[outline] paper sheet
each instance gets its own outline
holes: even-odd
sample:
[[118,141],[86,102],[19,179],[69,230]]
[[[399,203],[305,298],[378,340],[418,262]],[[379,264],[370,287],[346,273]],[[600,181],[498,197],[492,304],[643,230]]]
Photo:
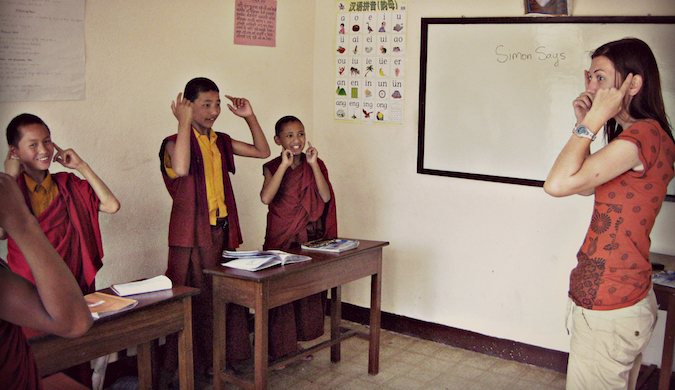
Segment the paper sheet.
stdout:
[[235,17],[235,27],[234,44],[244,45],[276,47],[276,24],[277,0],[240,0],[236,2]]
[[84,33],[85,0],[0,0],[0,101],[82,100],[85,96],[85,56]]

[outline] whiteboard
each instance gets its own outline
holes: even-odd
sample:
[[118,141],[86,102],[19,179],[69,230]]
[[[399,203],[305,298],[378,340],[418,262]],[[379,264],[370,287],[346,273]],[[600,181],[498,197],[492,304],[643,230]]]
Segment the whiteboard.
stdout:
[[[650,46],[655,55],[659,67],[666,110],[671,118],[675,117],[675,53],[672,42],[675,32],[675,17],[521,17],[517,18],[423,18],[420,69],[418,173],[457,177],[534,186],[541,186],[556,158],[569,138],[576,120],[571,103],[584,89],[584,71],[590,67],[590,53],[604,43],[630,36],[640,38]],[[675,201],[675,180],[669,188],[667,200]],[[593,152],[604,145],[604,139],[593,142]]]

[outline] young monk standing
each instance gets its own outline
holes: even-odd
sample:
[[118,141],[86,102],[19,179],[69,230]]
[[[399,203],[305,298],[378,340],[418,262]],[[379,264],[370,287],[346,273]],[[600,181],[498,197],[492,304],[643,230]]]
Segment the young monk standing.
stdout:
[[[214,82],[205,78],[196,78],[187,83],[183,96],[179,95],[171,107],[178,122],[178,134],[165,138],[159,154],[164,182],[173,200],[173,205],[169,225],[169,255],[166,275],[177,285],[184,285],[201,288],[201,293],[193,301],[193,318],[195,338],[195,366],[207,370],[212,366],[213,316],[211,279],[202,273],[205,268],[214,267],[221,261],[223,249],[236,249],[242,241],[235,199],[229,174],[235,172],[234,155],[266,159],[270,154],[269,146],[248,100],[225,95],[231,102],[228,107],[232,113],[245,120],[251,132],[253,144],[236,140],[224,133],[216,132],[211,128],[221,112],[221,102],[218,88]],[[246,322],[246,309],[240,306],[229,304],[227,315],[227,356],[229,362],[245,359],[251,355]]]
[[[287,116],[280,119],[275,126],[275,143],[282,147],[281,155],[263,166],[264,182],[261,192],[261,201],[269,206],[266,235],[264,249],[275,249],[286,250],[316,238],[337,238],[337,223],[335,202],[326,167],[322,160],[318,158],[318,151],[308,143],[307,153],[302,153],[306,142],[304,125],[297,117]],[[324,292],[270,310],[269,320],[270,325],[269,357],[276,358],[298,351],[297,341],[308,341],[323,335],[326,293]]]

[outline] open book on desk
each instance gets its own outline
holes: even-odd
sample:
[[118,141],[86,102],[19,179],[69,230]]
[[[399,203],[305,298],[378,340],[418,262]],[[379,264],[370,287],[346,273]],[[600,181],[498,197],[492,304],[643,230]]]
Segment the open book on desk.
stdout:
[[334,239],[320,239],[312,241],[306,243],[301,245],[301,248],[305,250],[315,251],[319,251],[337,253],[348,250],[353,249],[359,246],[359,241],[355,240],[341,239],[336,238]]
[[256,271],[268,268],[274,266],[294,263],[311,260],[311,257],[302,255],[293,254],[277,250],[270,250],[266,251],[224,251],[223,256],[224,260],[222,265],[233,268],[251,271]]

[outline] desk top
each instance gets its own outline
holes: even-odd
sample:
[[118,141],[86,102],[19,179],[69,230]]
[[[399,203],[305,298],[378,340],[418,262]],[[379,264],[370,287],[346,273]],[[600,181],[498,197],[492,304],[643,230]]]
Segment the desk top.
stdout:
[[327,262],[338,261],[352,256],[356,256],[368,251],[379,249],[390,244],[389,242],[381,241],[359,240],[359,247],[338,253],[334,253],[317,251],[309,251],[299,248],[288,250],[286,252],[310,256],[312,260],[285,265],[277,266],[257,271],[252,271],[242,270],[224,266],[218,266],[214,268],[205,269],[204,272],[215,276],[225,276],[229,278],[243,279],[263,282],[265,280],[272,279],[281,275],[291,273],[309,268],[320,266]]
[[[117,313],[111,314],[96,320],[93,326],[114,320],[129,313],[140,311],[150,307],[158,306],[181,299],[187,296],[193,296],[200,293],[200,289],[184,286],[177,286],[171,289],[127,296],[130,298],[137,300],[138,304],[132,308],[127,310],[123,310]],[[54,335],[42,332],[35,329],[23,328],[30,342],[36,342],[49,337],[59,337]],[[117,295],[109,288],[99,291],[112,295]]]
[[[661,254],[650,252],[650,261],[653,263],[663,264],[665,270],[671,271],[675,271],[675,256],[669,255]],[[675,293],[675,288],[669,286],[653,283],[653,287],[657,295],[657,300],[662,301],[663,297],[660,296],[659,291],[665,291],[671,294]]]

